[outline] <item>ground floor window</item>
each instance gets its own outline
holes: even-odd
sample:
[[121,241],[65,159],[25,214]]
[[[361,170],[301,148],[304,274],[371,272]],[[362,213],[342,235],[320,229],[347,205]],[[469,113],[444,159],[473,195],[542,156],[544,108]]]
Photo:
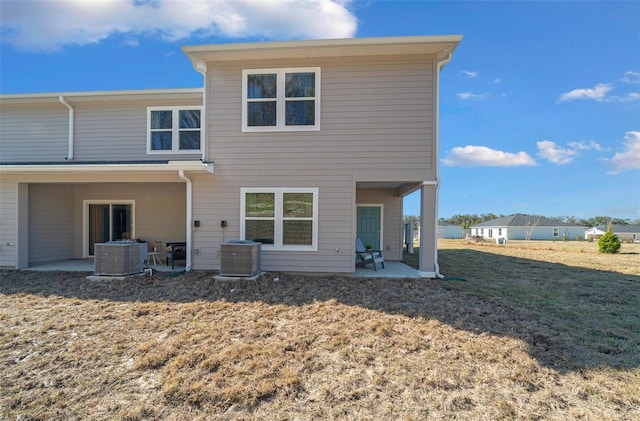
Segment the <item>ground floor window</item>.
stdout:
[[318,188],[242,188],[241,193],[241,238],[261,242],[264,249],[295,250],[317,251],[318,213]]

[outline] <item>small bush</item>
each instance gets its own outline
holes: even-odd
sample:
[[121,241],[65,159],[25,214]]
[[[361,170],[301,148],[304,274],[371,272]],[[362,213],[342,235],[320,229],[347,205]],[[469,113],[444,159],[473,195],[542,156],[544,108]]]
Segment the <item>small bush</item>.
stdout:
[[608,230],[598,241],[599,252],[604,253],[612,254],[614,253],[618,253],[621,247],[621,241],[619,237],[615,234],[614,234],[612,230]]

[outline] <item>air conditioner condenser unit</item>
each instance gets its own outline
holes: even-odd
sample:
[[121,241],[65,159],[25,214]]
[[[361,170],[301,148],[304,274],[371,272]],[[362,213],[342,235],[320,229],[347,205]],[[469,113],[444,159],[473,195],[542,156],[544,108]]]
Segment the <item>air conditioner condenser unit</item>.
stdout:
[[261,271],[260,266],[261,243],[248,240],[238,240],[234,241],[230,241],[221,245],[220,275],[227,276],[233,276],[244,277],[256,275]]

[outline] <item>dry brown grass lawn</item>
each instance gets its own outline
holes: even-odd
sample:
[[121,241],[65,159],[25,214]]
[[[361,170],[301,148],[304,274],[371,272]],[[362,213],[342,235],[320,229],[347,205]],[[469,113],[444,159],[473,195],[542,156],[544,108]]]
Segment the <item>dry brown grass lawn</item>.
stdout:
[[132,277],[124,281],[90,281],[81,273],[6,271],[0,275],[0,418],[10,420],[51,420],[110,419],[135,420],[254,419],[258,420],[367,419],[413,420],[424,419],[554,419],[621,420],[640,419],[640,248],[623,244],[623,254],[605,257],[587,249],[591,243],[559,243],[498,246],[443,240],[440,257],[443,274],[466,277],[468,282],[420,280],[354,279],[343,277],[316,277],[269,273],[257,281],[216,282],[208,272],[175,276]]

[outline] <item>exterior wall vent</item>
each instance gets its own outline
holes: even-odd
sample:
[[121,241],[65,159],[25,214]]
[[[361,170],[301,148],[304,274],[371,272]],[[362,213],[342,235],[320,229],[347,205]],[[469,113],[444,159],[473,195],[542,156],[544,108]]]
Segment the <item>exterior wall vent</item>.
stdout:
[[255,275],[260,272],[261,247],[261,243],[248,240],[236,240],[221,244],[221,254],[220,275],[227,276],[238,276],[243,277]]

